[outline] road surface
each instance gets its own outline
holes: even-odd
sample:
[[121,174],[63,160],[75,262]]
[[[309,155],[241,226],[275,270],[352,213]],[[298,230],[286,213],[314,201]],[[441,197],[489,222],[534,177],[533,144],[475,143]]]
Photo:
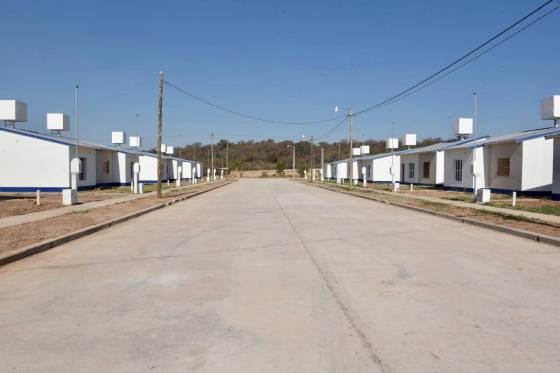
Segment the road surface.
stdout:
[[298,184],[287,180],[259,179],[243,180],[188,201],[158,211],[0,269],[0,372],[448,372],[560,372],[560,250],[543,244],[399,208]]

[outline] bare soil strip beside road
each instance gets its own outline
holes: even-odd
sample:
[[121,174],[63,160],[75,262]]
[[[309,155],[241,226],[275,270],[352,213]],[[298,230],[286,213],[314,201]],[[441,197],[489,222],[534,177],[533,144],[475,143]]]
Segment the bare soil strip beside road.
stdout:
[[229,181],[220,181],[215,183],[196,185],[166,193],[162,199],[153,196],[90,210],[86,209],[43,220],[18,225],[0,229],[0,259],[23,248],[59,237],[88,227],[97,225],[133,213],[155,206],[168,203],[179,197],[189,196],[227,184]]
[[[512,228],[511,233],[519,233],[520,236],[525,232],[530,233],[523,236],[529,238],[539,240],[545,240],[549,237],[554,241],[560,237],[560,227],[550,223],[512,215],[505,213],[500,213],[475,209],[466,207],[459,207],[448,204],[412,199],[399,196],[397,193],[391,195],[378,193],[372,189],[365,189],[357,187],[351,188],[342,185],[321,183],[317,182],[308,182],[299,180],[297,181],[310,186],[325,188],[329,190],[343,192],[370,199],[373,201],[390,204],[397,206],[414,208],[418,211],[423,211],[441,214],[441,216],[447,216],[459,218],[464,218],[465,222],[473,221],[478,223],[485,224],[489,227],[497,226],[499,227]],[[519,232],[512,231],[517,229]],[[547,242],[555,244],[555,242]]]

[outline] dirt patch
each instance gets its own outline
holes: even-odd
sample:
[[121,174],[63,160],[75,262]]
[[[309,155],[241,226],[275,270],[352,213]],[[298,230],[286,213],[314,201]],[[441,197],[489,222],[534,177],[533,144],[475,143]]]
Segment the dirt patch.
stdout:
[[70,213],[56,217],[30,223],[4,228],[0,228],[0,256],[29,245],[41,242],[45,240],[54,238],[81,229],[123,216],[136,211],[165,202],[169,201],[179,196],[183,196],[207,189],[209,189],[225,182],[218,182],[216,183],[190,186],[186,189],[172,191],[164,195],[164,199],[158,199],[154,196],[121,203],[110,206]]
[[[404,197],[399,197],[399,193],[388,195],[378,193],[372,188],[367,190],[354,188],[352,192],[364,194],[368,194],[372,197],[386,203],[391,203],[421,208],[433,211],[447,213],[459,217],[471,218],[480,221],[527,231],[560,238],[560,227],[550,224],[522,217],[517,217],[476,209],[458,207],[442,203],[420,200],[416,200]],[[332,189],[343,189],[348,190],[347,186],[343,187],[331,184],[327,186]],[[541,200],[546,204],[547,200]]]
[[[21,215],[50,209],[62,207],[62,198],[61,193],[41,193],[41,205],[37,206],[35,193],[0,193],[0,218],[17,215]],[[80,191],[78,194],[78,200],[83,203],[122,197],[126,194],[118,191],[106,190],[93,190],[91,191]]]

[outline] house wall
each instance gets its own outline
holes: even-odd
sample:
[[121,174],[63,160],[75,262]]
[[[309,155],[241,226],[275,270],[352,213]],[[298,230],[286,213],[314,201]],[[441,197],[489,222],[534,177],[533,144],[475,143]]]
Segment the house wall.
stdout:
[[[96,185],[112,185],[114,177],[113,176],[115,163],[119,163],[112,158],[116,155],[114,151],[104,150],[98,150],[96,153]],[[108,174],[105,169],[105,164],[108,160],[110,168]]]
[[127,185],[131,183],[133,179],[133,163],[137,162],[138,156],[135,154],[120,152],[114,152],[113,155],[113,184],[123,185]]
[[[419,183],[420,176],[419,175],[419,154],[404,154],[400,155],[400,158],[399,176],[402,176],[402,183]],[[410,164],[414,164],[414,169],[415,169],[413,177],[409,177],[409,170]],[[400,175],[401,174],[400,170],[402,169],[402,165],[404,165],[404,175]]]
[[336,165],[336,173],[335,177],[338,179],[348,179],[348,162],[337,162]]
[[68,145],[4,131],[0,131],[0,190],[9,191],[34,191],[38,189],[44,191],[57,191],[70,187],[69,170],[70,155]]
[[542,191],[549,192],[552,190],[553,170],[553,161],[554,139],[538,138],[527,140],[522,143],[523,149],[522,180],[521,185],[522,191]]
[[553,175],[552,194],[553,199],[560,199],[560,137],[555,137],[553,141]]
[[[521,191],[522,170],[523,156],[522,143],[508,142],[506,143],[502,143],[485,145],[484,150],[484,155],[488,160],[488,175],[489,175],[487,187],[498,189]],[[510,176],[508,177],[497,175],[498,169],[498,158],[510,158]]]
[[376,182],[391,182],[392,180],[391,168],[393,168],[394,178],[396,182],[400,182],[400,155],[390,155],[385,157],[373,159],[372,162],[372,177],[371,181]]
[[192,177],[192,166],[191,162],[186,161],[182,161],[182,178],[185,179],[191,179]]
[[[444,165],[444,187],[472,190],[473,188],[473,174],[472,170],[473,152],[473,148],[464,148],[460,149],[449,149],[445,151]],[[480,146],[476,148],[476,168],[479,168],[480,177],[477,177],[477,188],[484,188],[487,176],[485,174],[486,167],[483,155],[483,147]],[[463,160],[463,176],[462,181],[455,181],[455,160],[459,159]]]
[[202,176],[202,167],[201,163],[196,163],[196,175],[194,175],[198,178],[201,178]]
[[445,175],[444,176],[445,168],[445,151],[437,151],[436,154],[435,161],[436,159],[435,170],[435,181],[436,185],[440,185],[444,183],[444,179]]
[[152,183],[157,182],[158,178],[157,177],[157,158],[153,156],[140,155],[139,161],[140,165],[140,174],[139,176],[140,182],[148,183]]

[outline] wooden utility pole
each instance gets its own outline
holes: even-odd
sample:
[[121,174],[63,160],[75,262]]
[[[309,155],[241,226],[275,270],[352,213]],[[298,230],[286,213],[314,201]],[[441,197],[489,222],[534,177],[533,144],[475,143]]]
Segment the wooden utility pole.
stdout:
[[226,140],[226,178],[229,171],[229,167],[228,163],[229,159],[229,142],[230,141]]
[[162,154],[161,150],[162,140],[162,122],[163,100],[163,92],[164,78],[163,71],[160,71],[159,93],[158,106],[158,113],[157,136],[157,173],[158,177],[157,186],[157,197],[162,199],[162,182],[161,184],[162,176]]

